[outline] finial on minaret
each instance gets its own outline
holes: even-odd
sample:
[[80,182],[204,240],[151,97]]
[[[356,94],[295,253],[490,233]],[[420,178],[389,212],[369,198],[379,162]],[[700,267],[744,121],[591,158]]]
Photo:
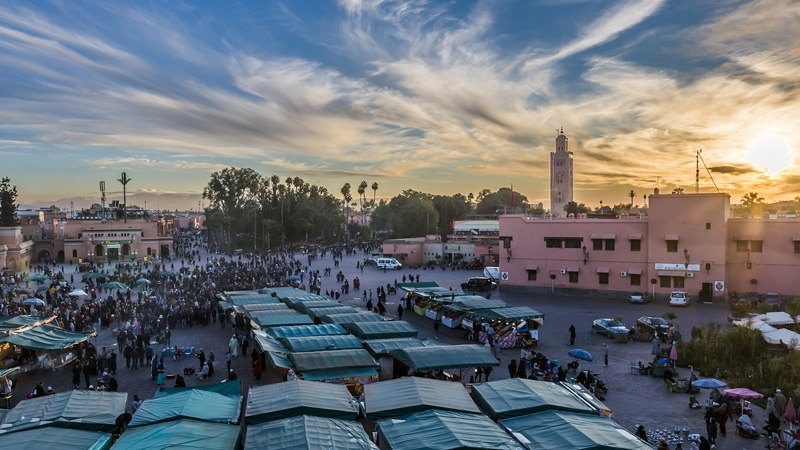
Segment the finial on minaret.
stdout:
[[560,134],[564,135],[562,134],[564,134],[563,131],[563,126],[562,126],[560,131]]

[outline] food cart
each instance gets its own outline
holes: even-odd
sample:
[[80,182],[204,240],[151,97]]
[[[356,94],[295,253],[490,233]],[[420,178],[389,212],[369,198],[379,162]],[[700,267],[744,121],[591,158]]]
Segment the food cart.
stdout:
[[411,303],[415,313],[422,316],[425,316],[434,320],[442,314],[443,305],[448,304],[453,302],[455,298],[468,295],[461,291],[453,291],[447,288],[436,286],[426,286],[422,287],[410,286],[406,284],[400,284],[399,287],[408,293],[408,299]]
[[[473,310],[466,313],[466,317],[471,321],[472,330],[478,329],[477,339],[482,343],[486,343],[489,333],[489,328],[493,330],[493,339],[494,345],[500,348],[521,348],[538,343],[538,329],[543,324],[544,314],[525,306],[519,307],[505,307]],[[481,324],[480,328],[476,324]]]

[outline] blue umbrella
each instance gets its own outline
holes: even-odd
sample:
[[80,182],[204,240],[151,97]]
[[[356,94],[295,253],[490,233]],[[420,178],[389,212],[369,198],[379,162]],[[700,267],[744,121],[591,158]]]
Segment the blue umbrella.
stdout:
[[293,275],[286,278],[287,281],[299,281],[300,279],[300,277],[296,275]]
[[725,382],[712,378],[706,378],[700,379],[692,381],[692,387],[713,389],[728,386]]
[[583,360],[588,361],[593,361],[593,356],[587,351],[583,349],[573,349],[568,352],[568,355],[574,358]]

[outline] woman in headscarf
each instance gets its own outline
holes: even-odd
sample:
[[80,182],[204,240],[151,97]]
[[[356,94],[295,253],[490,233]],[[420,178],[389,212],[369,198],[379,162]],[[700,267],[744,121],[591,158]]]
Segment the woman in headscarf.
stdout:
[[235,334],[231,337],[231,338],[229,342],[229,350],[231,354],[232,357],[236,357],[238,353],[238,341]]

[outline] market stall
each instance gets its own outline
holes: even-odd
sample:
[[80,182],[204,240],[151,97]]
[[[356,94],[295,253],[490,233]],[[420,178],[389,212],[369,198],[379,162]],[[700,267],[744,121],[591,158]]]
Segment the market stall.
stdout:
[[418,332],[411,324],[405,321],[382,321],[380,322],[359,322],[346,324],[345,328],[356,337],[363,340],[395,338],[411,337],[412,338],[417,336]]
[[331,299],[326,299],[324,300],[311,300],[298,302],[293,305],[294,309],[302,313],[307,314],[310,309],[319,308],[331,308],[345,306],[341,303]]
[[242,426],[182,419],[175,421],[167,422],[127,429],[114,444],[114,450],[155,450],[168,448],[230,450],[234,450],[240,447]]
[[291,337],[313,336],[330,335],[347,334],[347,332],[340,324],[319,324],[317,325],[306,325],[292,326],[274,327],[267,330],[268,334],[276,338]]
[[307,309],[306,313],[314,320],[320,319],[321,321],[321,317],[328,314],[338,314],[355,313],[359,311],[355,308],[338,304],[340,305],[335,307],[315,308]]
[[128,393],[72,390],[66,392],[29,399],[18,403],[15,407],[8,412],[0,424],[0,434],[11,433],[16,431],[49,426],[54,427],[78,429],[91,431],[112,432],[116,427],[116,420],[118,416],[126,411]]
[[139,407],[133,415],[129,426],[134,427],[184,419],[190,419],[208,422],[229,423],[238,423],[241,413],[242,397],[238,395],[234,397],[200,389],[189,389],[181,392],[158,398],[145,400]]
[[252,386],[248,392],[245,416],[246,424],[251,425],[301,415],[310,415],[314,416],[353,420],[358,416],[358,408],[357,403],[345,386],[339,384],[300,380],[279,383],[260,386]]
[[156,399],[183,392],[190,390],[201,390],[215,393],[231,397],[240,397],[241,380],[237,379],[235,380],[227,381],[220,383],[207,384],[188,387],[162,387],[158,388],[153,397]]
[[287,313],[281,313],[278,311],[258,311],[251,314],[251,322],[254,328],[259,330],[276,327],[300,325],[312,325],[313,321],[308,315],[296,313],[297,312]]
[[356,389],[356,385],[363,385],[378,381],[378,372],[379,366],[372,356],[364,349],[353,349],[351,350],[334,350],[322,352],[314,352],[292,353],[288,354],[288,358],[294,367],[295,372],[304,380],[313,381],[323,381],[334,382],[347,385],[353,393]]
[[472,310],[468,312],[467,317],[472,321],[473,331],[476,327],[475,323],[481,323],[477,336],[478,340],[482,343],[486,342],[489,334],[493,331],[493,339],[494,345],[500,348],[521,348],[538,343],[538,329],[543,324],[544,314],[525,306],[519,307],[507,307]]
[[432,409],[436,409],[479,414],[480,410],[473,401],[462,384],[439,380],[416,377],[405,377],[364,386],[365,418],[373,420],[395,417]]
[[363,348],[360,340],[355,336],[348,334],[343,335],[312,336],[306,337],[285,337],[278,340],[291,352],[328,351],[334,350],[359,349]]
[[367,311],[360,311],[362,312],[335,314],[327,314],[322,316],[322,322],[338,324],[343,326],[358,322],[380,322],[384,320],[384,318],[378,314]]
[[[392,350],[388,353],[410,370],[416,373],[426,373],[448,369],[460,369],[478,367],[499,366],[499,362],[484,346],[468,344],[464,345],[451,345],[402,348]],[[464,378],[459,375],[459,379]]]
[[16,432],[3,435],[2,440],[3,450],[25,450],[36,449],[59,450],[106,450],[112,447],[112,439],[111,434],[83,430],[69,429],[42,428]]
[[362,425],[357,422],[325,417],[317,417],[310,415],[301,415],[259,424],[248,427],[244,446],[245,450],[277,449],[286,450],[326,449],[347,450],[378,450],[377,446],[371,442]]
[[19,361],[25,371],[40,369],[55,369],[68,364],[76,358],[76,354],[69,350],[74,346],[88,340],[92,337],[96,336],[97,332],[87,333],[79,333],[71,332],[49,324],[28,328],[1,338],[0,345],[4,343],[29,352],[27,357],[25,351],[14,351],[15,355],[21,356]]
[[[456,297],[452,303],[444,305],[441,318],[442,324],[450,328],[457,328],[461,326],[469,330],[473,330],[473,325],[472,321],[466,318],[468,312],[474,310],[505,307],[507,304],[501,300],[493,300],[487,299],[481,296],[471,295]],[[465,320],[468,324],[464,324]]]

